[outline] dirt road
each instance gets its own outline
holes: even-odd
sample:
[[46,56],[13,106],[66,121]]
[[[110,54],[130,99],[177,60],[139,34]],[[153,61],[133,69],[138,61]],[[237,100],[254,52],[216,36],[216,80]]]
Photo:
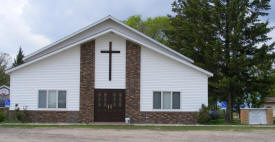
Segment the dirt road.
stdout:
[[100,129],[78,128],[33,128],[29,129],[19,128],[0,128],[0,141],[3,142],[173,142],[171,141],[180,142],[231,142],[237,141],[242,142],[275,142],[275,131],[270,130],[256,131],[162,131],[140,130],[124,130]]

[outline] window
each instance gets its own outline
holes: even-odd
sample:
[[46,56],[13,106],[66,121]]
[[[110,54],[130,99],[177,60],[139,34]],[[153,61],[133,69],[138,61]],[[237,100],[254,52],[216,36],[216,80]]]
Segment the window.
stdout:
[[56,108],[56,91],[55,90],[52,90],[48,91],[48,108]]
[[156,109],[161,109],[161,92],[154,92],[153,95],[153,108]]
[[172,109],[180,109],[180,92],[173,92],[173,96],[172,97],[173,101],[171,102],[173,102]]
[[41,108],[66,108],[66,91],[60,90],[39,90],[38,97],[38,107]]
[[172,92],[166,91],[162,92],[156,91],[154,92],[153,93],[153,109],[165,109],[163,110],[172,109],[180,109],[180,92]]
[[66,91],[58,91],[58,108],[66,108]]
[[47,99],[47,91],[45,90],[39,90],[39,108],[46,108],[47,102],[46,103]]
[[170,109],[171,107],[171,92],[163,92],[163,109]]

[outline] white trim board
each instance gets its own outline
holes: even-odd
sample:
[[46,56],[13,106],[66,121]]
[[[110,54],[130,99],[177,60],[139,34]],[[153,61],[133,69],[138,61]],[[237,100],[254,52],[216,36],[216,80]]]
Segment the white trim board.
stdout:
[[17,67],[6,70],[6,73],[10,74],[12,72],[19,69],[29,65],[35,62],[39,61],[48,57],[56,54],[68,49],[76,46],[83,43],[96,38],[105,34],[110,33],[114,33],[129,40],[137,43],[143,46],[155,51],[168,57],[186,65],[205,74],[209,77],[213,76],[213,74],[212,73],[205,70],[197,66],[196,66],[189,62],[178,58],[174,56],[168,54],[155,48],[145,44],[141,41],[139,41],[117,31],[111,28],[111,29],[106,30],[95,35],[84,39],[68,46],[66,46],[60,49],[45,55],[35,59],[31,61],[18,66]]
[[1,86],[0,87],[1,90],[3,88],[10,89],[10,87],[5,85],[3,85]]
[[111,32],[111,29],[104,31],[91,37],[87,38],[83,40],[70,45],[63,48],[55,51],[56,52],[52,52],[44,56],[42,56],[29,62],[23,64],[13,68],[6,70],[7,75],[8,74],[14,71],[29,65],[33,63],[41,60],[51,56],[59,53],[66,50],[85,42],[96,38],[107,33]]
[[188,61],[192,63],[194,62],[193,60],[185,56],[170,48],[159,42],[144,34],[129,26],[125,24],[119,20],[115,18],[110,15],[96,22],[81,29],[80,30],[73,33],[51,44],[36,51],[26,56],[24,59],[25,60],[34,56],[39,53],[48,49],[62,42],[79,34],[84,31],[89,29],[90,28],[94,27],[94,26],[99,24],[109,19],[128,29],[141,36],[156,44],[165,49]]

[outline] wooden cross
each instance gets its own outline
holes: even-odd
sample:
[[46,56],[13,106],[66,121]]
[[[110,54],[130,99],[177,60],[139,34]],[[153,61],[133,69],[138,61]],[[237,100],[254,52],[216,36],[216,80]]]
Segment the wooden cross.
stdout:
[[108,53],[109,55],[109,81],[111,81],[111,79],[112,73],[111,75],[112,69],[112,53],[120,53],[120,51],[112,51],[112,42],[109,42],[109,50],[101,51],[101,53]]

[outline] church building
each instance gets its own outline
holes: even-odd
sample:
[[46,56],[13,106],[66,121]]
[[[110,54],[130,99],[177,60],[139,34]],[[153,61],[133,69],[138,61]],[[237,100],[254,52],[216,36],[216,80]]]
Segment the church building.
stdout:
[[213,74],[195,65],[193,60],[160,43],[140,32],[128,26],[111,16],[108,16],[100,20],[29,55],[24,58],[24,64],[17,66],[6,71],[10,76],[10,111],[14,112],[16,103],[21,110],[27,110],[31,122],[71,122],[75,123],[106,122],[124,122],[125,118],[130,119],[131,123],[181,123],[185,124],[196,123],[196,112],[198,112],[202,104],[208,105],[208,80]]

